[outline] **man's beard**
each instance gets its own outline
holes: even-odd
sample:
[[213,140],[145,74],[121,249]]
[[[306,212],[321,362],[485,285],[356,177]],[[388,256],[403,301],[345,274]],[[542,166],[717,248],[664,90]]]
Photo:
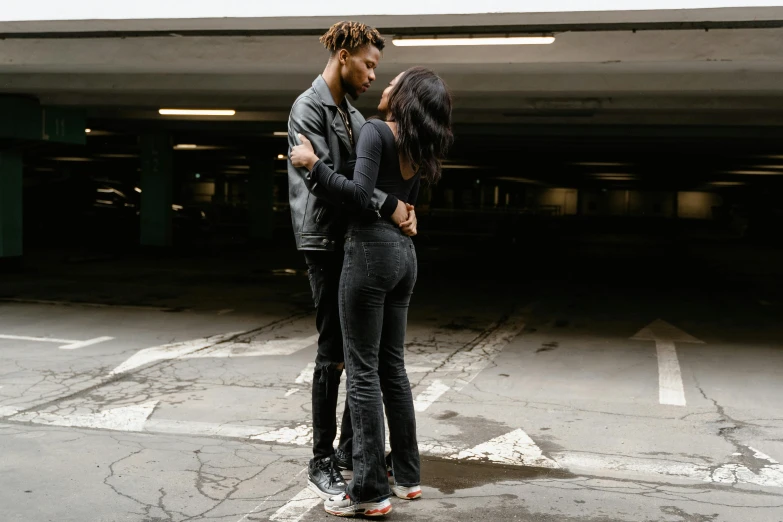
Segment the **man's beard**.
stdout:
[[352,85],[348,83],[341,78],[341,81],[344,92],[351,97],[352,100],[356,100],[359,96],[355,87]]

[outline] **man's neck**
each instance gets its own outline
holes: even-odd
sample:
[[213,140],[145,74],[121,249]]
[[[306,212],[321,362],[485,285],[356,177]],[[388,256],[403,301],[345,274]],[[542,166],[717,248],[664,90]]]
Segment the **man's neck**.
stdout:
[[339,106],[343,104],[346,94],[341,84],[339,73],[334,67],[332,67],[330,62],[326,67],[322,75],[329,89],[335,104]]

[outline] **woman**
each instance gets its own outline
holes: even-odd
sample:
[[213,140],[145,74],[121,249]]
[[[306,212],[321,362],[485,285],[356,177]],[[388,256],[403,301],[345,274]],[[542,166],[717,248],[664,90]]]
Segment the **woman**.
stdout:
[[394,481],[391,489],[398,497],[411,499],[420,497],[420,465],[412,394],[404,364],[404,343],[409,302],[417,276],[416,253],[411,238],[389,221],[367,217],[365,209],[376,186],[390,195],[386,203],[396,205],[398,199],[415,206],[422,178],[432,184],[439,180],[441,162],[453,140],[451,129],[451,97],[444,81],[429,69],[414,67],[398,75],[384,91],[378,109],[385,120],[368,120],[361,129],[356,148],[357,159],[352,181],[335,172],[319,161],[306,137],[300,136],[302,143],[291,150],[290,159],[295,166],[306,167],[315,181],[356,209],[346,235],[345,256],[340,285],[340,313],[348,377],[348,391],[354,431],[353,460],[353,478],[342,495],[325,501],[325,511],[338,516],[382,516],[391,511],[389,482],[384,454],[385,449],[383,407],[385,402],[390,435],[391,459]]

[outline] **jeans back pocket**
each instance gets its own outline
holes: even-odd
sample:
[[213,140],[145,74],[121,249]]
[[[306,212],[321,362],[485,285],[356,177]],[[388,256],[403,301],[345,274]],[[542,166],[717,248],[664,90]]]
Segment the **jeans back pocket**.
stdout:
[[379,282],[387,282],[398,277],[401,255],[399,242],[363,242],[362,245],[364,252],[367,269],[367,273],[369,277]]

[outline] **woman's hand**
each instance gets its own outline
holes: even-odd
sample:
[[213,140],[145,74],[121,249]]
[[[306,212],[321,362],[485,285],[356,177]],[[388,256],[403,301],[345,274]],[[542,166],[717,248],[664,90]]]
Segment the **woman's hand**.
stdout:
[[405,235],[409,236],[413,236],[417,235],[417,220],[415,212],[414,206],[406,203],[406,208],[408,211],[408,219],[403,222],[399,225]]
[[303,167],[310,171],[319,159],[315,154],[312,144],[306,137],[299,133],[297,136],[302,144],[293,147],[289,154],[289,159],[294,167]]

